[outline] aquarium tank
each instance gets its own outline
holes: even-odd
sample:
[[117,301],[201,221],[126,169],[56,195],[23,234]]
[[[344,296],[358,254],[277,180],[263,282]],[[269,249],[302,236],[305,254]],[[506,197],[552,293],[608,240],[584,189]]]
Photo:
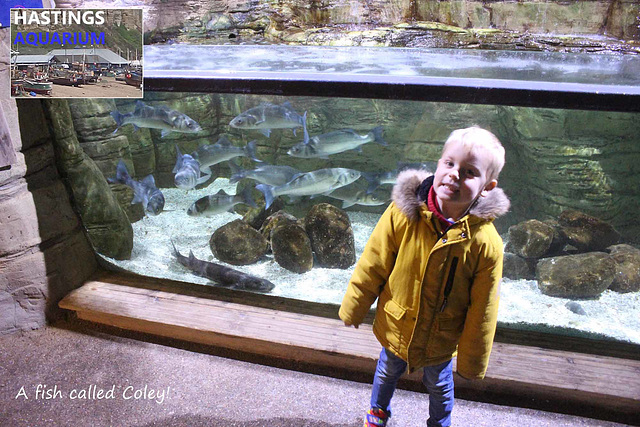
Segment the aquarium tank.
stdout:
[[338,1],[298,5],[298,1],[241,11],[230,7],[202,13],[171,8],[161,23],[162,2],[152,11],[146,36],[144,98],[138,101],[119,99],[69,99],[68,108],[52,109],[54,126],[74,125],[77,143],[96,165],[100,179],[109,181],[108,192],[79,208],[95,250],[106,267],[188,283],[320,303],[339,305],[355,265],[378,219],[390,202],[398,173],[410,168],[434,172],[445,140],[453,130],[476,125],[494,132],[506,149],[506,164],[497,183],[511,200],[510,212],[494,222],[506,246],[498,323],[501,327],[536,330],[640,344],[640,46],[638,42],[638,4],[618,1],[613,9],[596,2],[520,2],[428,1],[412,6],[394,1],[382,6]]

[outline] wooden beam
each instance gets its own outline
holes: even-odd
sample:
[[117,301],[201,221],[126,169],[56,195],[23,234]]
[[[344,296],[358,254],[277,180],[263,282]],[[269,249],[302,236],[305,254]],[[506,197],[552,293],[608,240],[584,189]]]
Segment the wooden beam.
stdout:
[[[274,298],[243,293],[221,293],[197,288],[185,293],[175,292],[176,282],[155,287],[148,281],[141,287],[115,282],[110,275],[102,275],[68,294],[59,304],[61,308],[74,311],[80,319],[134,331],[300,362],[368,373],[373,372],[380,348],[369,324],[364,324],[358,329],[345,327],[337,317],[325,317],[304,313],[305,303],[298,303],[297,311],[286,311],[282,301],[275,300],[276,310],[263,301]],[[472,394],[500,390],[506,395],[522,393],[539,398],[546,396],[609,409],[620,414],[640,413],[640,361],[529,346],[495,342],[486,380],[470,382],[456,377],[456,390],[466,390]],[[416,388],[420,382],[420,373],[415,373],[404,380]],[[238,298],[259,303],[254,305],[241,303]],[[137,280],[129,277],[125,282]]]

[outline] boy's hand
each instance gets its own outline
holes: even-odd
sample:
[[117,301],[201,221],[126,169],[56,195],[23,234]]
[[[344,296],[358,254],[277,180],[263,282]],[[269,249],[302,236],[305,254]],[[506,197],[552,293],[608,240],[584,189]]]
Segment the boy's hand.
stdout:
[[347,322],[348,321],[344,321],[344,325],[348,327],[352,326],[357,329],[358,329],[359,325],[360,324],[355,325]]

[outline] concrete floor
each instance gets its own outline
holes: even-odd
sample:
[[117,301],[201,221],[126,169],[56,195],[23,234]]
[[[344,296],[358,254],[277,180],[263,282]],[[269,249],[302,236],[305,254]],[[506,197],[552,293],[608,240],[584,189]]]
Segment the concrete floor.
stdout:
[[[180,348],[171,343],[129,338],[126,333],[113,335],[112,331],[78,321],[65,321],[36,331],[0,337],[0,426],[128,426],[301,427],[305,426],[334,427],[360,427],[369,402],[370,384],[357,382],[285,369],[294,365],[275,367],[241,355],[227,354],[224,349]],[[453,416],[453,426],[555,426],[618,426],[622,424],[547,412],[482,403],[457,399]],[[394,415],[390,426],[425,426],[429,400],[425,394],[399,389],[394,398]]]

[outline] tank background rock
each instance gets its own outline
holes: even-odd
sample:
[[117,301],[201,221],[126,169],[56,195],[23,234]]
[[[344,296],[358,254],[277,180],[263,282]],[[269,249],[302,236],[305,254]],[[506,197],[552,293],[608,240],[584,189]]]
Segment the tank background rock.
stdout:
[[212,235],[209,242],[212,253],[219,260],[234,265],[245,265],[252,264],[266,254],[267,250],[267,240],[260,233],[245,222],[240,219],[237,219],[217,229]]

